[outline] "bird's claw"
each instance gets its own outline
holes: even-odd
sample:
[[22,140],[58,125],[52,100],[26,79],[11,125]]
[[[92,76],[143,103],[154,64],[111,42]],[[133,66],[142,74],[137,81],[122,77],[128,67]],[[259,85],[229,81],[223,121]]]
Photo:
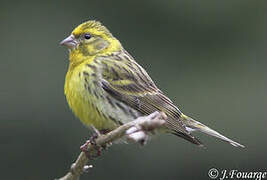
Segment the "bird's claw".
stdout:
[[[102,148],[103,149],[101,146],[97,145],[96,141],[94,140],[99,136],[95,134],[96,135],[94,135],[88,140],[87,140],[85,144],[84,144],[80,147],[81,151],[83,151],[88,159],[91,159],[101,156],[102,152]],[[91,145],[93,146],[93,150],[91,151],[88,150],[88,146]]]

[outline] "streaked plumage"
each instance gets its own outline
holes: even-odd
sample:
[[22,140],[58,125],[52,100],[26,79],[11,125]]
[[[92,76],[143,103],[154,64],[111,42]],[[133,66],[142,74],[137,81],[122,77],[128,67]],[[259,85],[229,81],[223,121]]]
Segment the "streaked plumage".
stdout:
[[83,123],[88,126],[92,125],[99,130],[111,130],[122,124],[133,120],[140,116],[148,115],[156,111],[164,111],[168,117],[166,125],[165,131],[175,134],[197,145],[201,145],[200,141],[195,138],[189,131],[198,130],[229,142],[235,146],[243,146],[221,135],[215,131],[185,115],[173,104],[171,100],[160,91],[147,73],[121,45],[119,41],[102,25],[98,22],[94,21],[88,21],[75,28],[71,35],[61,43],[70,48],[70,62],[69,69],[66,76],[65,87],[65,94],[68,102],[75,115],[80,118]]

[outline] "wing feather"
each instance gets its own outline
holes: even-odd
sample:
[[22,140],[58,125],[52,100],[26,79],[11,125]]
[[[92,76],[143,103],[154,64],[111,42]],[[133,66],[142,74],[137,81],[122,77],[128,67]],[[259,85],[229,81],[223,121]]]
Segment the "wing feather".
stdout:
[[135,62],[130,55],[124,53],[123,57],[119,55],[111,57],[101,57],[98,61],[105,64],[102,73],[102,79],[101,83],[104,90],[118,100],[123,102],[139,112],[144,115],[148,115],[156,111],[160,111],[165,112],[168,117],[167,122],[167,128],[173,133],[195,144],[201,144],[198,140],[191,135],[185,128],[185,126],[180,119],[181,111],[173,104],[171,100],[167,97],[158,89],[153,81],[142,67]]

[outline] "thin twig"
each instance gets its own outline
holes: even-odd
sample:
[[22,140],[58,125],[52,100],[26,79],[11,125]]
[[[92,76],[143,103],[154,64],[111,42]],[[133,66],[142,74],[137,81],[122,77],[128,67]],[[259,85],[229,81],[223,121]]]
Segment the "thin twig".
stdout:
[[[162,126],[166,121],[165,122],[166,117],[165,113],[154,112],[148,116],[140,117],[135,120],[125,124],[119,127],[105,135],[101,135],[95,139],[95,141],[96,145],[88,144],[87,149],[88,153],[92,153],[96,151],[96,146],[101,147],[111,143],[112,142],[124,136],[125,135],[131,140],[144,144],[146,142],[148,135],[147,133],[150,132]],[[89,160],[84,152],[81,152],[76,161],[72,164],[70,169],[68,173],[64,176],[58,179],[59,180],[78,180],[81,175],[93,166],[89,165],[86,164],[90,161]]]

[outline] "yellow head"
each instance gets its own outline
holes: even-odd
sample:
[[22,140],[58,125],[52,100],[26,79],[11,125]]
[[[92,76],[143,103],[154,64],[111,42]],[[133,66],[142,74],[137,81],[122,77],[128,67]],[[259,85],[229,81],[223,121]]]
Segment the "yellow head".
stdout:
[[97,21],[88,21],[86,22],[81,24],[73,30],[73,31],[70,36],[63,40],[60,44],[66,46],[70,51],[70,60],[72,61],[76,61],[84,57],[90,56],[94,56],[99,54],[101,55],[105,55],[112,52],[120,50],[121,48],[120,42],[115,38],[113,36],[108,30],[108,29],[99,22]]

